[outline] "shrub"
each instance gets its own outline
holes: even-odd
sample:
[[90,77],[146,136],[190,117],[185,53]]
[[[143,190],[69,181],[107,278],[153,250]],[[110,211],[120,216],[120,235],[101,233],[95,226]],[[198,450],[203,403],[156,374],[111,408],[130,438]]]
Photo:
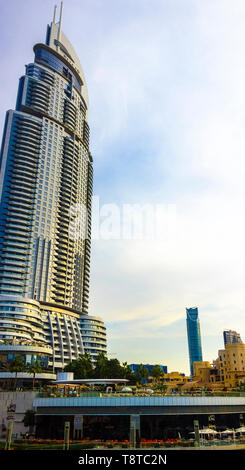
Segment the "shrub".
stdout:
[[96,444],[92,442],[89,442],[81,444],[79,446],[80,449],[93,449],[96,445]]
[[189,441],[183,441],[182,444],[183,447],[190,447],[191,446],[191,442]]

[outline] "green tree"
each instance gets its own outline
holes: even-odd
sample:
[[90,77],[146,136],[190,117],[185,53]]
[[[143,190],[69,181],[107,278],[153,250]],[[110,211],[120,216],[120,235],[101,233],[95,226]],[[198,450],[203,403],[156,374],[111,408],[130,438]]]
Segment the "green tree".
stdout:
[[134,373],[130,368],[130,367],[127,362],[123,362],[125,363],[122,363],[122,373],[123,373],[122,377],[127,379],[128,381],[129,379],[129,384],[134,385],[136,384],[136,378]]
[[130,372],[131,370],[127,362],[123,362],[122,365],[123,372],[124,378],[126,378],[128,374],[129,370]]
[[11,362],[9,367],[9,371],[15,373],[14,388],[15,389],[16,389],[17,379],[17,374],[24,371],[24,360],[21,355],[17,355],[19,354],[15,355],[13,360]]
[[107,360],[107,371],[106,373],[107,377],[105,378],[124,378],[124,370],[120,363],[118,359],[114,358],[113,359]]
[[166,393],[167,389],[167,384],[163,382],[156,382],[158,383],[154,383],[153,387],[155,391],[161,392],[162,393]]
[[29,425],[29,432],[30,434],[33,433],[34,428],[35,424],[35,411],[33,410],[26,410],[25,413],[23,421],[25,427],[28,427]]
[[97,355],[96,360],[96,362],[94,370],[94,378],[108,378],[109,371],[108,364],[108,360],[106,356],[103,352],[101,352]]
[[155,365],[152,369],[150,373],[150,375],[154,377],[155,380],[156,378],[156,380],[160,378],[163,374],[163,372],[160,366],[159,365]]
[[240,392],[245,392],[245,382],[241,382],[239,386]]
[[84,355],[80,355],[78,359],[70,362],[70,363],[65,366],[64,371],[67,372],[72,372],[74,373],[74,377],[75,379],[84,378],[84,379],[91,378],[93,377],[93,373],[94,369],[92,361],[90,354],[86,353],[82,354]]
[[114,358],[109,360],[104,353],[100,352],[96,358],[95,366],[93,366],[92,360],[90,355],[86,353],[82,355],[76,360],[72,361],[64,367],[64,372],[74,372],[74,378],[126,378],[132,384],[136,384],[136,378],[133,372],[129,366],[126,362],[121,365],[118,359]]
[[148,370],[143,364],[139,364],[138,368],[135,375],[136,377],[137,382],[141,382],[139,383],[143,384],[145,379],[147,379],[149,375],[149,371]]
[[40,364],[37,360],[36,360],[29,364],[27,369],[29,374],[33,374],[33,390],[34,390],[36,374],[42,372],[42,368]]

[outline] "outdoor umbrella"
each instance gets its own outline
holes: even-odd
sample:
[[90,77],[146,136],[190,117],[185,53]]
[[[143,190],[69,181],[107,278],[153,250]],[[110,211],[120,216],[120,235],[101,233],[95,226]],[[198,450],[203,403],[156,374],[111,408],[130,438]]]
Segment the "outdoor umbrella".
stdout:
[[129,387],[125,387],[120,391],[123,392],[132,392],[132,389]]
[[203,428],[205,429],[200,429],[199,432],[201,434],[218,434],[217,431],[214,430],[209,428]]
[[[214,434],[212,435],[217,434],[218,434],[217,431],[213,430],[214,429],[204,428],[206,429],[201,429],[199,430],[199,434],[206,434],[204,435],[211,434],[209,435]],[[191,434],[195,434],[195,432],[191,431],[193,432],[188,433]]]
[[243,426],[244,427],[237,428],[235,431],[235,432],[240,433],[245,433],[245,427]]

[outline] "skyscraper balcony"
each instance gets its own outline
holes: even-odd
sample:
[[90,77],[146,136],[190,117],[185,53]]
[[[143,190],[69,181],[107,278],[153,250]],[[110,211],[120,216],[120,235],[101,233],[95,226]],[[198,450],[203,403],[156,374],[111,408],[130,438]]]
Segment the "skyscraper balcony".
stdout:
[[[1,190],[0,230],[0,355],[3,347],[1,340],[6,340],[20,351],[20,341],[31,341],[50,348],[46,356],[46,367],[61,369],[69,361],[90,350],[96,357],[96,330],[91,336],[91,344],[88,348],[84,347],[80,319],[86,317],[90,322],[93,318],[88,315],[91,220],[92,189],[93,185],[92,159],[89,148],[88,103],[86,83],[80,63],[73,48],[61,30],[61,22],[54,19],[48,27],[46,44],[34,45],[35,61],[26,66],[26,72],[20,80],[15,110],[7,111],[3,142],[0,156],[2,185]],[[87,233],[87,239],[74,240],[70,235],[71,207],[84,203],[89,215],[83,220],[82,233]],[[106,353],[106,337],[103,348]],[[55,331],[59,336],[54,340]],[[19,341],[16,347],[16,337]]]

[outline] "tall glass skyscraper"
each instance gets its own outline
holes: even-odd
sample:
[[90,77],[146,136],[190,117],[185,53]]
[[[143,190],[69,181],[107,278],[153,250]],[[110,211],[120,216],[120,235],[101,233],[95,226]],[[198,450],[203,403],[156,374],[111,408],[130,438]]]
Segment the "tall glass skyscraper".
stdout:
[[242,343],[242,342],[240,334],[235,331],[231,330],[225,330],[223,333],[224,342],[224,346],[226,346],[226,344],[239,343],[243,344]]
[[106,334],[102,319],[88,315],[90,264],[92,188],[93,180],[93,161],[89,148],[88,103],[87,89],[83,72],[78,58],[72,46],[62,31],[62,3],[60,17],[56,23],[56,6],[53,19],[47,29],[46,42],[34,45],[34,62],[26,66],[26,74],[20,78],[17,96],[16,109],[7,111],[0,157],[1,170],[0,189],[1,202],[0,221],[0,365],[3,369],[16,352],[22,353],[26,364],[37,357],[45,367],[61,371],[65,364],[85,352],[89,352],[93,358],[101,351],[106,352]]
[[202,361],[202,351],[201,340],[200,325],[198,315],[198,307],[192,308],[186,308],[186,313],[187,315],[186,320],[187,328],[188,344],[189,350],[190,372],[191,376],[193,376],[193,362],[198,361]]

